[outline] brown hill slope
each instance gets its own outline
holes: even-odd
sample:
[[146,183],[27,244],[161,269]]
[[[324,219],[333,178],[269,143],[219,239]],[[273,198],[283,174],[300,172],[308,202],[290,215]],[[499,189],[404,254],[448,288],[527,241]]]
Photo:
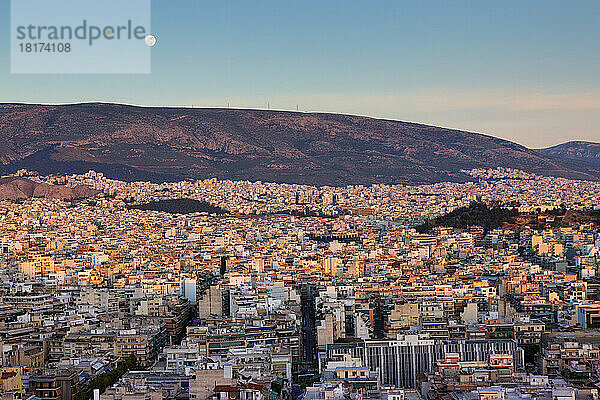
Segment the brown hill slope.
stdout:
[[99,192],[84,185],[79,185],[72,188],[60,185],[53,185],[36,182],[26,178],[11,177],[0,179],[0,200],[17,200],[35,197],[40,197],[54,199],[73,199],[89,197],[93,197]]
[[210,177],[330,185],[386,183],[412,183],[468,180],[460,169],[510,167],[534,173],[584,179],[596,179],[599,175],[597,170],[586,165],[572,165],[511,142],[485,135],[418,124],[346,115],[297,113],[257,110],[165,108],[137,107],[122,105],[93,103],[61,106],[41,105],[0,104],[0,170],[2,174],[21,168],[35,169],[44,174],[53,172],[76,173],[94,169],[114,178],[128,180],[166,180]]

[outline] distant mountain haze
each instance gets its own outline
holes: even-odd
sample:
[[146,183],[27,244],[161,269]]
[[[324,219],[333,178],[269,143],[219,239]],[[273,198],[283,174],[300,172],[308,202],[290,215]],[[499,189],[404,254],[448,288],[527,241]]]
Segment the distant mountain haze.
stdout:
[[348,115],[236,109],[203,109],[129,106],[117,104],[91,103],[67,105],[0,104],[0,174],[7,174],[22,168],[37,171],[41,174],[60,173],[82,173],[93,169],[111,178],[130,181],[138,180],[163,181],[212,178],[324,185],[418,183],[470,180],[461,170],[476,168],[509,167],[536,174],[595,180],[600,176],[600,163],[596,162],[600,145],[576,142],[539,150],[529,149],[516,143],[486,135],[419,124]]

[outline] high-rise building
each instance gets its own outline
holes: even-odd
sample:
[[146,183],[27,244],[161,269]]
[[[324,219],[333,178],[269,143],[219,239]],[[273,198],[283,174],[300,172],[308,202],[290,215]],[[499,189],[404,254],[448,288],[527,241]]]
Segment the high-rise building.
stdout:
[[365,341],[365,362],[371,371],[377,371],[382,385],[400,388],[415,388],[418,384],[418,375],[430,372],[434,369],[436,360],[439,358],[440,354],[436,354],[436,348],[439,353],[439,348],[435,346],[435,341],[423,335],[406,335],[399,340]]
[[197,283],[196,279],[188,278],[184,278],[182,282],[181,291],[182,295],[189,300],[190,304],[194,305],[197,304]]
[[223,313],[223,302],[221,290],[218,286],[211,286],[204,294],[202,298],[198,303],[198,316],[201,318],[206,318],[212,315],[216,315],[221,316]]

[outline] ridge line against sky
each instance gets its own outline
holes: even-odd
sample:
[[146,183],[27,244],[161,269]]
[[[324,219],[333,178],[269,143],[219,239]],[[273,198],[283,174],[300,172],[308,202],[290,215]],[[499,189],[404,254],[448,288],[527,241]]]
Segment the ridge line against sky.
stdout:
[[262,107],[249,105],[239,106],[230,103],[226,104],[212,105],[205,106],[201,104],[145,104],[98,100],[82,100],[84,101],[66,102],[29,102],[25,101],[21,102],[0,101],[0,105],[10,105],[15,104],[20,105],[59,106],[63,106],[87,104],[95,104],[118,105],[143,108],[204,109],[221,109],[282,112],[296,113],[345,115],[377,119],[393,121],[403,123],[431,126],[439,128],[460,131],[488,136],[513,142],[531,149],[543,149],[570,142],[577,142],[600,143],[600,141],[579,139],[575,138],[567,140],[559,141],[555,143],[543,146],[528,146],[515,140],[508,139],[503,137],[485,132],[440,124],[431,123],[424,121],[416,121],[391,117],[364,114],[347,112],[341,112],[322,110],[310,110],[292,107],[284,108],[278,108],[277,104],[273,104],[266,102]]
[[[210,3],[175,0],[167,2],[156,0],[152,2],[152,29],[159,41],[152,51],[152,73],[147,75],[10,75],[8,45],[0,47],[0,102],[69,103],[91,101],[142,104],[156,106],[167,105],[245,108],[297,109],[315,112],[343,113],[414,122],[482,133],[514,141],[531,148],[545,147],[571,140],[600,141],[600,40],[600,1],[576,1],[567,3],[556,0],[506,1],[501,4],[461,0],[448,4],[442,2],[346,1],[327,1],[279,2],[268,0],[255,2],[229,1]],[[9,43],[9,1],[0,2],[0,15],[4,28],[0,29],[0,40]]]

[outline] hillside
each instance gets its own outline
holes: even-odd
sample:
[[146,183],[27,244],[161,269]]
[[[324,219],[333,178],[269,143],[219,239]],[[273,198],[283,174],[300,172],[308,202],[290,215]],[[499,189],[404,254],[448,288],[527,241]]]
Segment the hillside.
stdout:
[[0,200],[19,200],[36,197],[41,198],[58,199],[69,200],[81,198],[93,197],[99,192],[84,185],[79,185],[72,188],[60,185],[52,185],[45,183],[36,182],[26,178],[21,178],[15,177],[13,178],[4,178],[0,179]]
[[553,157],[562,159],[584,161],[600,164],[600,143],[596,143],[583,141],[572,141],[547,148],[538,150],[542,154]]
[[506,166],[534,173],[582,179],[597,179],[600,175],[598,168],[579,162],[567,162],[508,141],[485,135],[418,124],[346,115],[301,113],[258,110],[167,108],[136,107],[123,105],[90,103],[74,105],[40,105],[0,104],[0,171],[4,175],[23,167],[43,173],[80,173],[93,169],[115,179],[165,181],[189,178],[198,179],[211,177],[325,185],[388,183],[426,183],[444,181],[463,181],[471,178],[459,171],[464,169]]
[[446,214],[427,220],[423,224],[416,226],[417,232],[428,233],[439,227],[452,227],[460,229],[466,229],[476,226],[483,228],[483,234],[498,228],[519,231],[528,228],[539,230],[552,229],[560,227],[572,227],[578,225],[591,225],[600,228],[600,210],[577,210],[560,207],[546,211],[520,212],[515,208],[504,208],[498,203],[473,202],[468,206],[457,208]]
[[481,202],[473,202],[468,206],[458,208],[446,214],[426,221],[417,227],[417,231],[425,233],[430,231],[436,227],[452,227],[464,229],[474,226],[481,226],[485,232],[498,228],[508,223],[513,223],[519,214],[516,210],[502,207],[498,204],[488,204]]

